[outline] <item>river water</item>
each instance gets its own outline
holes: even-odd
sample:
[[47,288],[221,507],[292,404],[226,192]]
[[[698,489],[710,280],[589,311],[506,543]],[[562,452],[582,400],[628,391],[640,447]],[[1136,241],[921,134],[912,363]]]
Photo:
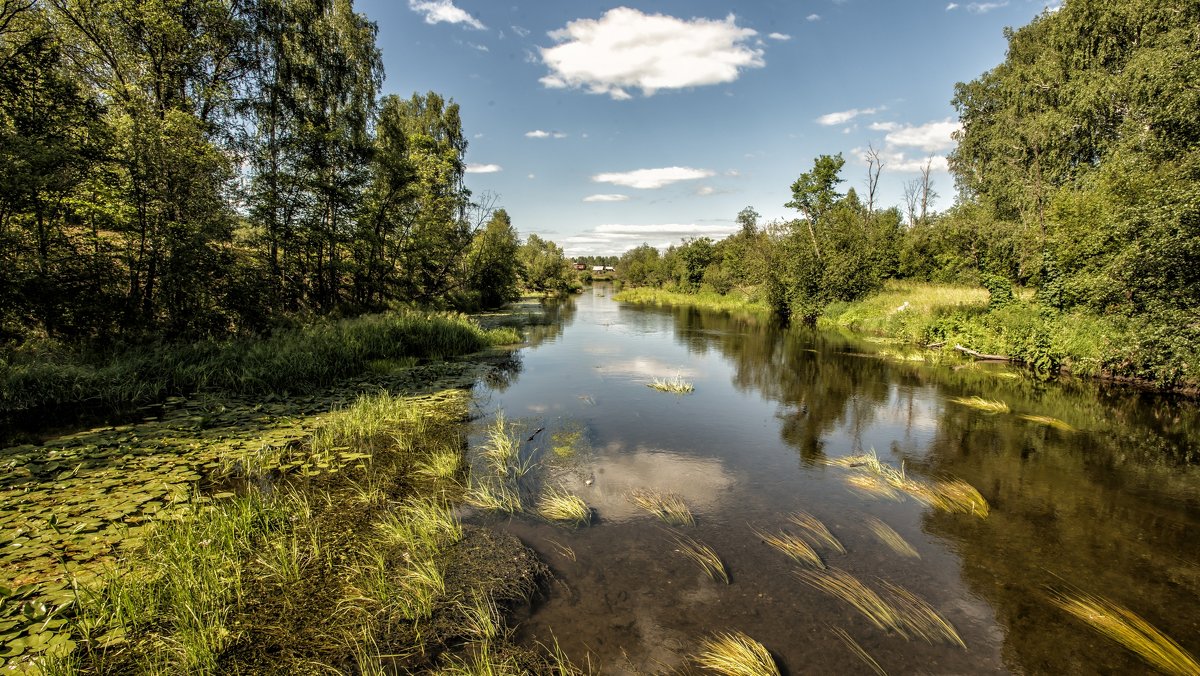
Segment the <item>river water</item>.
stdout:
[[[558,321],[536,330],[515,375],[482,387],[480,429],[499,411],[518,423],[544,483],[580,495],[595,511],[591,526],[569,529],[532,518],[472,516],[516,534],[550,564],[556,579],[519,625],[518,640],[559,645],[572,660],[611,673],[655,673],[686,669],[701,640],[715,632],[741,631],[768,647],[786,674],[874,673],[846,642],[849,637],[889,673],[971,674],[1004,673],[1076,674],[1148,672],[1147,662],[1051,603],[1056,594],[1094,594],[1128,608],[1170,636],[1194,656],[1200,653],[1200,417],[1193,401],[1082,382],[1042,382],[1004,366],[936,366],[897,358],[896,349],[839,335],[780,328],[761,318],[614,303],[609,287],[598,286],[552,310]],[[789,531],[787,517],[799,510],[819,518],[844,546],[845,554],[822,548],[823,560],[879,592],[888,582],[920,596],[954,627],[966,648],[881,629],[846,602],[806,584],[795,572],[802,567],[763,542],[760,532]],[[918,480],[958,478],[973,485],[990,503],[989,516],[942,511],[909,496],[882,497],[847,484],[856,470],[829,461],[873,450],[881,461]],[[675,493],[692,509],[696,525],[672,528],[633,504],[628,495],[639,488]],[[714,581],[678,550],[679,533],[710,546],[725,561],[731,583]],[[872,518],[885,523],[915,549],[920,558],[898,554],[871,529]],[[696,385],[691,395],[664,394],[646,386],[654,378],[678,377]],[[990,413],[956,401],[973,396],[1007,403],[1009,412]],[[564,461],[547,449],[574,434],[576,450]]]

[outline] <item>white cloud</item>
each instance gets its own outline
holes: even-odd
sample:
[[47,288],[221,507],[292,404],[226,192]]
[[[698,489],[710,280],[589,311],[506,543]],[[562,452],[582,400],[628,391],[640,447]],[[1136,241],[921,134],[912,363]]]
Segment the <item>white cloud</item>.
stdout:
[[455,6],[452,0],[409,0],[408,5],[411,10],[423,14],[425,23],[430,24],[435,24],[443,22],[454,24],[461,23],[478,30],[482,30],[486,28],[484,24],[464,10]]
[[478,44],[474,43],[466,43],[471,47],[479,51],[486,52],[490,52],[489,48],[485,45]]
[[599,225],[584,233],[565,238],[559,242],[563,247],[567,255],[617,255],[644,243],[660,248],[665,248],[673,244],[678,244],[681,239],[693,237],[708,237],[719,240],[735,232],[739,228],[735,223],[724,225],[675,224],[635,225],[613,224]]
[[[922,170],[928,161],[932,171],[948,171],[948,164],[945,155],[914,155],[894,146],[889,145],[877,150],[879,158],[883,163],[884,172],[914,173]],[[859,160],[862,165],[866,166],[866,149],[859,147],[851,150],[851,155]]]
[[513,32],[522,38],[526,37],[530,34],[530,30],[516,25],[509,26]]
[[806,16],[806,21],[812,22],[819,21],[822,17],[818,14],[814,13]]
[[495,164],[467,164],[465,168],[466,173],[496,173],[502,171],[502,166]]
[[643,169],[627,172],[614,172],[597,174],[591,177],[594,182],[606,183],[639,189],[657,189],[676,182],[706,178],[712,176],[714,171],[684,167],[667,167],[665,168]]
[[630,200],[629,196],[622,194],[594,194],[583,198],[583,202],[618,202]]
[[582,88],[593,94],[607,94],[616,101],[632,98],[627,89],[636,88],[649,97],[661,89],[675,89],[732,82],[738,78],[743,68],[764,67],[763,51],[745,44],[758,32],[737,26],[732,14],[721,20],[698,18],[687,20],[660,14],[645,14],[635,8],[620,7],[607,11],[600,19],[578,19],[548,34],[558,45],[540,49],[541,59],[551,72],[539,80],[547,88]]
[[899,124],[895,122],[873,122],[869,125],[869,129],[877,131],[892,131],[899,128]]
[[883,106],[874,108],[856,109],[852,109],[830,113],[821,116],[816,119],[816,123],[826,126],[832,126],[842,124],[848,122],[861,115],[873,115],[887,108]]
[[527,132],[524,135],[529,138],[546,138],[552,135],[548,132],[539,129]]
[[941,121],[935,121],[916,126],[906,126],[897,128],[891,131],[886,135],[885,139],[888,144],[894,146],[916,147],[928,153],[944,152],[953,148],[955,143],[951,135],[960,128],[960,123],[948,118]]
[[791,39],[791,35],[775,32],[768,34],[768,37],[771,39],[781,41],[786,41]]
[[1001,2],[973,2],[967,5],[967,10],[973,13],[980,14],[984,14],[996,9],[1005,7],[1009,4],[1008,0],[1005,0]]
[[951,2],[946,6],[945,11],[951,11],[959,7],[958,3]]
[[696,194],[700,196],[708,196],[713,194],[717,191],[711,186],[703,186],[697,189]]

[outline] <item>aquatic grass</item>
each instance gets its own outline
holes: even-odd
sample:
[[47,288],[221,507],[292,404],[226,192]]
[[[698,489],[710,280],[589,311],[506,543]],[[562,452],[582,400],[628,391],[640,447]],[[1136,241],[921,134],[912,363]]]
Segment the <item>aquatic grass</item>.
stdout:
[[834,568],[824,569],[801,568],[793,572],[804,583],[835,598],[842,600],[856,609],[878,628],[885,631],[894,631],[906,638],[908,637],[903,620],[898,610],[886,601],[877,593],[846,571]]
[[723,562],[717,553],[709,546],[682,534],[675,534],[674,541],[678,551],[699,564],[706,574],[715,581],[719,580],[727,584],[731,583],[728,572]]
[[866,521],[869,528],[882,542],[899,555],[912,558],[920,558],[920,553],[898,533],[881,520],[875,517],[868,517]]
[[591,510],[581,498],[563,490],[553,487],[549,487],[542,493],[537,506],[537,513],[547,520],[568,523],[577,526],[587,525],[591,520]]
[[1181,676],[1194,676],[1200,673],[1200,663],[1176,642],[1134,612],[1107,599],[1083,592],[1067,592],[1052,590],[1049,599],[1051,603],[1080,620],[1096,631],[1132,651],[1154,667],[1166,673]]
[[868,652],[843,629],[835,627],[831,627],[831,632],[836,636],[869,668],[878,676],[887,676],[886,672]]
[[1019,414],[1017,418],[1047,426],[1066,432],[1074,432],[1078,431],[1075,427],[1057,418],[1041,415]]
[[473,480],[463,499],[469,504],[482,510],[512,513],[517,513],[523,511],[523,505],[518,491],[510,487],[506,482],[488,478],[480,480]]
[[897,469],[880,460],[874,450],[869,454],[860,454],[827,460],[825,464],[856,470],[845,480],[850,486],[870,495],[898,500],[897,490],[923,503],[948,512],[972,514],[985,519],[990,513],[990,507],[986,499],[970,484],[959,479],[946,479],[930,481],[919,480],[909,477],[903,466]]
[[568,458],[576,454],[578,444],[581,439],[583,434],[583,430],[579,428],[559,430],[552,434],[552,452],[557,456],[561,458]]
[[672,379],[658,378],[653,379],[647,386],[658,391],[680,395],[694,392],[695,389],[693,384],[683,380],[680,376],[676,376]]
[[628,499],[639,507],[669,524],[679,526],[690,526],[695,525],[694,516],[681,497],[673,493],[664,493],[648,489],[637,489],[628,494]]
[[976,396],[971,397],[952,397],[947,400],[949,401],[990,414],[1008,413],[1010,409],[1007,403],[999,400],[991,400]]
[[802,563],[824,569],[827,565],[811,545],[804,539],[784,532],[774,533],[769,533],[756,529],[751,529],[763,542],[788,556],[798,563]]
[[520,440],[512,432],[505,418],[503,411],[498,411],[493,421],[487,428],[487,438],[481,449],[481,453],[495,473],[499,475],[506,475],[511,467],[515,464],[519,456]]
[[944,643],[956,645],[966,650],[966,645],[951,623],[947,620],[926,601],[910,591],[890,582],[884,581],[883,586],[892,599],[896,609],[910,635],[920,638],[931,644]]
[[573,549],[568,546],[551,539],[547,539],[547,540],[558,554],[563,557],[567,558],[573,562],[577,561],[576,555]]
[[845,554],[846,550],[842,544],[821,521],[811,514],[803,511],[796,511],[788,515],[789,521],[801,529],[818,544],[825,546],[841,554]]
[[700,645],[701,652],[697,655],[696,660],[700,665],[724,676],[779,676],[780,672],[772,656],[764,645],[741,632],[719,633],[702,641]]
[[449,545],[460,541],[463,536],[462,526],[451,510],[432,498],[425,497],[408,500],[396,510],[385,514],[375,524],[375,530],[382,541],[401,546],[411,551],[422,553],[430,553],[439,551]]
[[984,497],[970,484],[957,478],[930,482],[909,482],[903,490],[927,502],[937,508],[948,512],[970,514],[985,518],[990,515],[990,506]]
[[845,482],[854,489],[873,497],[877,497],[895,501],[901,500],[900,493],[878,475],[857,473],[846,477]]
[[454,449],[446,448],[431,452],[418,462],[416,469],[416,473],[434,481],[445,482],[450,482],[457,476],[464,466],[463,455]]

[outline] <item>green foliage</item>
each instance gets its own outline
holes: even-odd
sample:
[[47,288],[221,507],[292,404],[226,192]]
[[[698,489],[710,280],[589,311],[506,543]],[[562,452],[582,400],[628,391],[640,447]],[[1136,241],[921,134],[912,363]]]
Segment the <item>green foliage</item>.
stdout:
[[519,250],[518,256],[522,266],[524,282],[527,288],[540,293],[564,293],[570,290],[570,266],[565,257],[561,248],[553,242],[541,238],[532,233]]
[[1012,303],[1015,297],[1013,291],[1011,282],[1007,278],[997,275],[985,274],[981,276],[981,283],[989,292],[988,309],[992,310],[1000,308]]
[[520,298],[520,274],[518,255],[520,244],[517,234],[506,211],[501,209],[495,212],[484,230],[476,234],[467,258],[466,289],[478,297],[480,306],[486,308],[495,308]]

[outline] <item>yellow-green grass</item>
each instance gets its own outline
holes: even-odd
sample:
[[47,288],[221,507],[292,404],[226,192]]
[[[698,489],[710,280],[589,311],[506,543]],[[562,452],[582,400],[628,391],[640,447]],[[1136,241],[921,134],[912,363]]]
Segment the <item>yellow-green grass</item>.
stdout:
[[878,676],[887,676],[886,672],[868,652],[843,629],[835,627],[831,627],[831,631],[874,673]]
[[680,376],[676,376],[670,379],[662,378],[656,378],[648,383],[648,387],[659,391],[682,395],[693,392],[695,388],[693,384],[683,380]]
[[1076,428],[1060,419],[1048,416],[1027,414],[1019,414],[1017,417],[1024,420],[1047,426],[1066,432],[1077,432]]
[[693,293],[682,293],[647,287],[637,287],[622,290],[613,297],[615,301],[639,304],[650,304],[662,306],[684,306],[716,311],[749,313],[754,314],[765,314],[769,312],[767,305],[760,300],[754,300],[740,293],[718,294],[709,292]]
[[558,488],[548,487],[543,493],[539,500],[537,507],[538,514],[547,520],[572,524],[578,526],[588,525],[591,519],[591,510],[583,500],[577,496]]
[[507,481],[493,476],[488,475],[481,478],[473,478],[470,487],[464,495],[464,500],[470,505],[483,510],[510,513],[522,512],[523,506],[519,492]]
[[970,484],[959,479],[921,480],[908,476],[904,468],[897,469],[879,459],[873,450],[871,453],[848,456],[826,460],[827,464],[855,470],[845,479],[850,486],[870,495],[892,499],[896,498],[896,491],[902,492],[923,503],[948,512],[972,514],[986,519],[990,512],[990,506],[984,497]]
[[727,569],[718,554],[709,546],[689,537],[677,534],[674,539],[678,551],[699,564],[704,571],[711,579],[721,581],[728,585],[730,581]]
[[825,569],[801,568],[793,572],[799,579],[810,586],[831,596],[847,603],[856,609],[878,628],[885,631],[894,631],[907,638],[903,619],[895,607],[883,599],[880,595],[849,573],[843,570],[834,568]]
[[781,531],[777,533],[770,533],[759,530],[753,529],[754,533],[767,544],[788,556],[797,562],[821,568],[826,568],[826,564],[812,546],[802,538]]
[[909,634],[915,638],[920,638],[931,644],[943,643],[956,645],[966,650],[966,645],[952,624],[927,602],[912,592],[892,583],[886,581],[882,583],[890,597]]
[[827,547],[843,555],[847,552],[842,544],[817,517],[803,511],[797,511],[789,515],[789,521],[803,530],[806,536],[819,545]]
[[912,558],[920,558],[919,552],[898,533],[881,520],[875,517],[867,517],[867,523],[869,528],[882,542],[899,555]]
[[520,439],[511,432],[503,411],[498,411],[492,424],[488,426],[487,438],[481,449],[481,453],[495,473],[502,475],[506,475],[511,467],[515,464],[519,457]]
[[741,632],[719,633],[702,641],[700,647],[701,651],[695,660],[702,666],[725,676],[778,676],[780,672],[772,656],[764,645]]
[[1200,663],[1176,642],[1134,612],[1107,599],[1082,592],[1070,593],[1056,591],[1051,593],[1050,602],[1077,618],[1101,634],[1119,643],[1165,673],[1181,676],[1194,676],[1200,673]]
[[668,524],[680,526],[695,524],[694,516],[681,497],[673,493],[664,493],[647,489],[638,489],[631,492],[628,496],[629,500],[646,511],[658,517]]
[[949,398],[949,401],[990,414],[1008,413],[1010,409],[1007,403],[997,400],[991,400],[976,396],[971,397],[955,397]]

